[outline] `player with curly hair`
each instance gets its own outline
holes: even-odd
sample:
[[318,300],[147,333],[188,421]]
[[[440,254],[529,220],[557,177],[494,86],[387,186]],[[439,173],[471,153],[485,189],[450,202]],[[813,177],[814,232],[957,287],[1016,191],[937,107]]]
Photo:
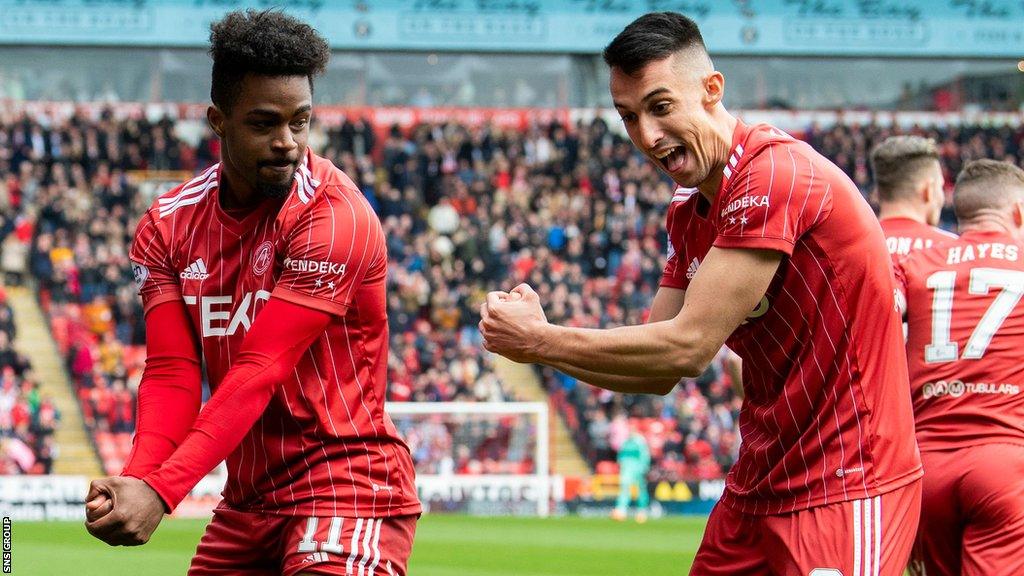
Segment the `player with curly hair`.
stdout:
[[[222,142],[222,161],[157,199],[139,223],[130,256],[146,312],[147,362],[139,392],[138,424],[132,452],[121,475],[94,481],[87,499],[87,529],[112,546],[145,544],[165,513],[173,511],[200,479],[226,458],[228,477],[222,499],[197,549],[188,574],[405,574],[420,508],[409,450],[384,410],[388,332],[385,303],[387,258],[382,226],[350,177],[307,149],[314,77],[323,72],[329,57],[328,45],[311,27],[281,12],[233,12],[211,26],[212,84],[208,121]],[[201,413],[200,358],[204,358],[212,396]]]

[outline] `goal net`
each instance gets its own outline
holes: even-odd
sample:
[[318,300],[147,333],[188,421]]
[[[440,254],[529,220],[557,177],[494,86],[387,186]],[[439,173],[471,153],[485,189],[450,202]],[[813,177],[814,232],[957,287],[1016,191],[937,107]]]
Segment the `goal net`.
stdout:
[[418,489],[425,511],[466,513],[476,515],[548,515],[550,508],[551,480],[549,472],[549,417],[547,404],[542,402],[453,403],[387,403],[387,410],[403,438],[409,445],[416,468]]

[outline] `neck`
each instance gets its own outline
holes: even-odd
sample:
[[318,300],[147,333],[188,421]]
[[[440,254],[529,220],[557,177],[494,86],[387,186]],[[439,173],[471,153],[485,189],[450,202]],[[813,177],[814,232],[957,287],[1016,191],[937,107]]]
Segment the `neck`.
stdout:
[[724,170],[730,154],[733,136],[739,120],[727,111],[722,105],[718,103],[712,115],[713,137],[709,146],[709,157],[719,159],[711,168],[708,177],[698,185],[698,189],[709,201],[713,201],[722,182]]
[[264,197],[260,194],[238,174],[234,167],[223,161],[223,167],[219,189],[219,201],[222,209],[227,210],[245,209],[255,207],[263,201]]
[[926,219],[920,208],[915,207],[902,203],[885,203],[880,206],[879,213],[879,219],[882,220],[892,218],[904,218],[916,221],[921,223],[928,224]]
[[1013,236],[1017,235],[1015,227],[1011,225],[1007,218],[997,214],[979,214],[978,216],[959,223],[959,230],[960,234],[971,232],[996,232],[1005,233]]

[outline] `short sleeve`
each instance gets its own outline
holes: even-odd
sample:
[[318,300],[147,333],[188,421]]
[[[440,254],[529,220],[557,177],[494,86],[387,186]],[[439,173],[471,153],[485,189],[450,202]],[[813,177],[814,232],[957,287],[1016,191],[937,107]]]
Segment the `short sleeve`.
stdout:
[[689,281],[683,274],[679,273],[680,268],[678,264],[678,254],[669,239],[669,248],[668,257],[661,277],[660,286],[685,290],[688,287]]
[[723,248],[771,249],[791,255],[797,241],[811,227],[828,214],[831,205],[824,174],[815,175],[815,170],[824,171],[798,149],[785,143],[773,143],[760,150],[745,167],[736,173],[724,191],[725,196],[717,206],[718,233],[714,245]]
[[344,315],[369,271],[385,260],[383,234],[378,219],[362,195],[357,191],[342,187],[332,186],[324,189],[311,200],[312,204],[299,218],[288,234],[283,270],[272,293],[275,297],[337,315]]
[[906,258],[900,258],[893,263],[894,279],[894,296],[896,309],[901,316],[905,316],[907,312],[908,276],[905,266]]
[[181,299],[181,287],[170,260],[168,245],[160,232],[157,220],[154,219],[152,211],[148,211],[142,218],[137,227],[136,232],[129,254],[130,263],[137,290],[142,298],[145,312],[149,312],[156,305],[169,301]]

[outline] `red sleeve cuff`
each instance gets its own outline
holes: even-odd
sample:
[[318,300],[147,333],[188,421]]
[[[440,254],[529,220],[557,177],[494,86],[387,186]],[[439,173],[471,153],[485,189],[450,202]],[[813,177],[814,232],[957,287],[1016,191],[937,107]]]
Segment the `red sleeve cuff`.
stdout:
[[178,504],[183,500],[187,493],[179,495],[172,490],[161,481],[157,475],[156,471],[140,479],[145,482],[156,492],[163,502],[167,513],[173,513]]
[[662,276],[659,286],[684,290],[688,288],[689,281],[666,274]]
[[181,295],[177,293],[168,292],[146,298],[144,302],[144,314],[148,314],[152,310],[158,305],[163,303],[182,299]]
[[272,296],[291,303],[321,311],[338,316],[345,316],[349,308],[348,305],[338,302],[316,297],[278,285],[274,290]]
[[732,236],[719,235],[714,242],[714,246],[720,248],[763,249],[773,250],[784,253],[788,256],[792,255],[794,247],[794,243],[787,239],[768,237]]

